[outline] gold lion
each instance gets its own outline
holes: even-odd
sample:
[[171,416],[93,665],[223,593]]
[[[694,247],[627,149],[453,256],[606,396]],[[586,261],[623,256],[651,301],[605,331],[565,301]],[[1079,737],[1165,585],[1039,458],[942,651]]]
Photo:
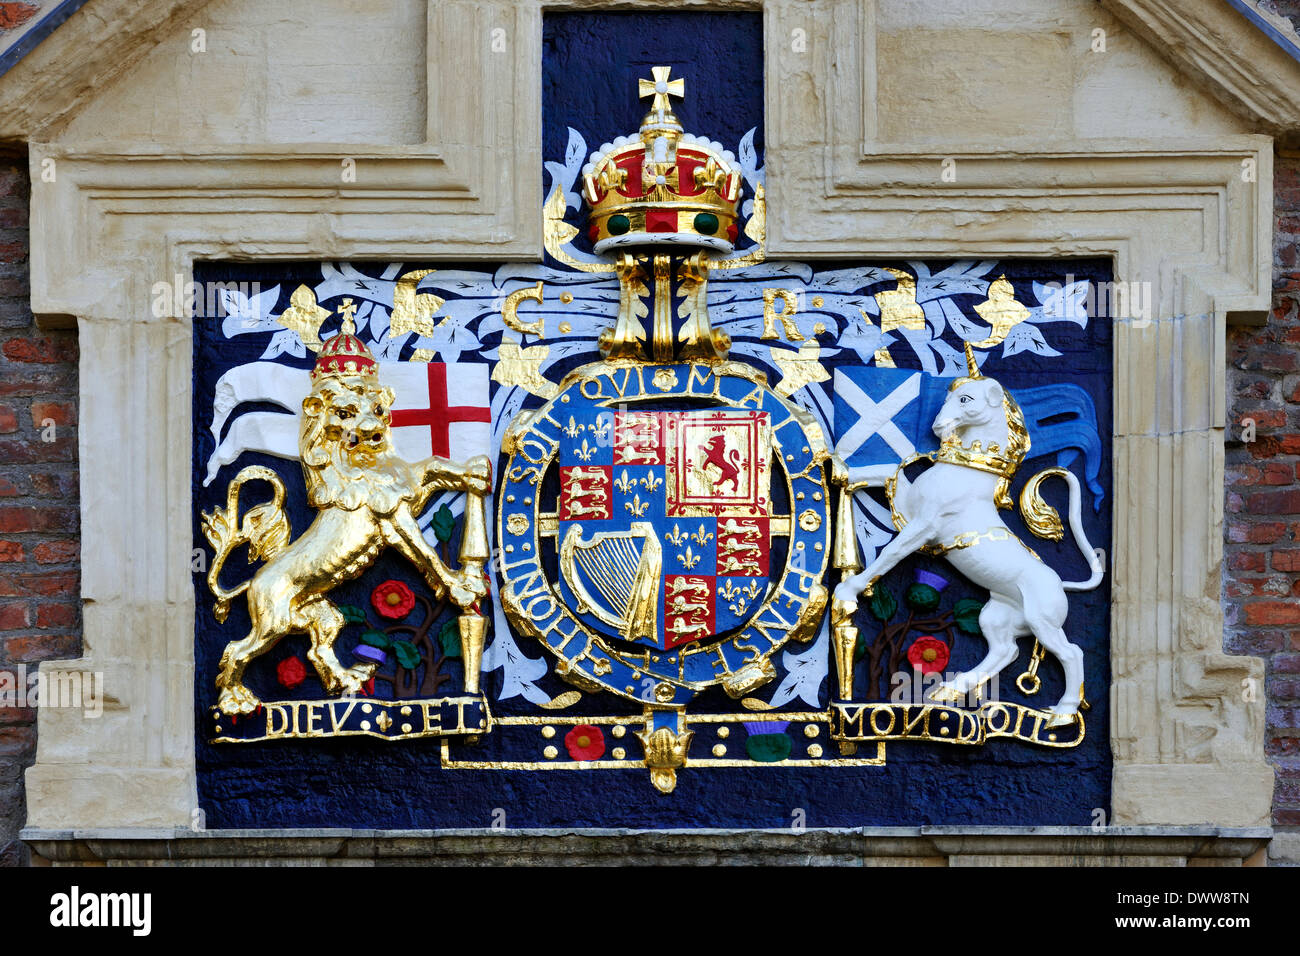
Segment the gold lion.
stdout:
[[[346,620],[326,595],[335,587],[362,574],[386,547],[395,548],[421,572],[438,598],[447,596],[464,611],[487,594],[481,562],[468,561],[462,548],[462,570],[451,571],[425,539],[417,521],[432,493],[445,490],[467,491],[472,497],[467,508],[480,508],[491,487],[491,464],[483,455],[461,464],[436,456],[412,464],[395,455],[390,439],[392,390],[378,385],[376,364],[365,345],[352,334],[350,315],[345,315],[344,330],[325,344],[312,375],[314,387],[303,403],[299,448],[310,504],[320,512],[305,533],[291,543],[283,486],[274,471],[258,466],[244,467],[228,487],[226,507],[202,515],[201,526],[216,553],[207,581],[217,599],[213,614],[224,623],[232,599],[245,592],[252,626],[246,638],[229,642],[222,655],[216,683],[220,692],[218,707],[226,714],[248,714],[261,703],[242,682],[246,665],[290,633],[307,633],[312,641],[308,655],[329,694],[356,694],[378,667],[372,661],[343,668],[332,647]],[[246,542],[250,559],[267,561],[249,580],[227,591],[217,581],[227,555]],[[249,509],[240,525],[238,511],[241,485],[256,478],[272,484],[274,499]]]

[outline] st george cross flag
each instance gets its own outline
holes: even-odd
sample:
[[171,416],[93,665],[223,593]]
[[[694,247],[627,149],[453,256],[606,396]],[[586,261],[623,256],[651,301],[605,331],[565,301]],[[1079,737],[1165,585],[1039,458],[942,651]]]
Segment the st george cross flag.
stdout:
[[952,379],[912,370],[868,368],[836,369],[834,381],[834,429],[837,452],[850,468],[889,466],[889,474],[898,463],[917,453],[924,453],[938,448],[938,440],[932,431],[932,424],[942,406]]
[[436,455],[458,461],[489,454],[490,436],[489,365],[480,363],[397,362],[380,364],[380,382],[394,389],[395,395],[391,417],[393,444],[399,456],[409,461],[417,461]]
[[[490,453],[489,365],[481,363],[380,362],[379,382],[394,389],[395,397],[391,415],[393,445],[399,457],[416,462],[435,454],[459,461]],[[231,368],[217,383],[211,432],[218,443],[209,460],[205,486],[213,481],[221,467],[233,463],[246,452],[257,452],[288,459],[297,459],[301,403],[312,389],[308,369],[297,369],[270,362],[257,362]],[[276,406],[276,409],[239,410],[250,403]]]

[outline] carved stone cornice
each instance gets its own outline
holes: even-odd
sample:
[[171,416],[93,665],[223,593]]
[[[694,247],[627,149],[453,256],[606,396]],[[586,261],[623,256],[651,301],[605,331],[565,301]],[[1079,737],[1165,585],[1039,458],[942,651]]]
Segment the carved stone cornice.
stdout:
[[1258,130],[1280,135],[1300,131],[1300,40],[1291,24],[1279,17],[1257,24],[1225,0],[1103,0],[1099,2],[1164,57],[1235,112],[1257,124]]

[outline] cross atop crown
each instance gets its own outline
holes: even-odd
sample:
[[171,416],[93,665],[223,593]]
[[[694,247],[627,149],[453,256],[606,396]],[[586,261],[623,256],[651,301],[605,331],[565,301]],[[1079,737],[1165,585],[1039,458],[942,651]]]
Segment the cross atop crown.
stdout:
[[344,299],[342,304],[338,310],[338,314],[343,315],[343,321],[341,331],[344,334],[353,334],[355,329],[354,320],[354,315],[358,307],[350,297]]
[[669,97],[683,98],[685,83],[683,78],[669,80],[671,66],[657,66],[652,68],[653,80],[640,78],[638,96],[643,99],[653,95],[654,99],[651,105],[651,112],[669,112],[671,108]]

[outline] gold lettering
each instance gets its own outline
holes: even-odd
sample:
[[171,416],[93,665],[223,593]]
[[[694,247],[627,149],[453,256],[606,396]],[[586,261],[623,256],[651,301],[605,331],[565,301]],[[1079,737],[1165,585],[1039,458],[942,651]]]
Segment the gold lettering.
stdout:
[[1007,707],[1014,712],[1016,718],[1014,727],[1010,729],[1010,734],[1017,737],[1021,737],[1021,726],[1023,722],[1025,714],[1025,710],[1017,705],[1012,704]]
[[[733,640],[733,647],[738,651],[751,651],[753,655],[748,655],[742,659],[742,664],[758,660],[761,656],[759,650],[756,645],[744,643],[742,639],[745,637],[747,632],[743,632]],[[769,638],[769,644],[772,643]],[[766,637],[766,633],[762,636]]]
[[[873,735],[882,737],[891,735],[893,731],[895,719],[893,708],[889,705],[881,705],[870,708],[869,724]],[[888,724],[883,730],[878,726],[877,719],[877,715],[884,713],[888,718]]]
[[[1011,722],[1011,717],[1006,707],[1000,703],[990,703],[983,708],[981,712],[989,731],[998,734],[1004,733]],[[1001,726],[995,726],[994,718],[996,714],[1001,716]]]
[[861,737],[863,732],[863,719],[866,707],[858,706],[849,711],[847,707],[837,707],[840,720],[840,735],[845,737],[854,736]]
[[615,390],[617,397],[623,397],[626,395],[628,383],[630,378],[630,370],[626,368],[623,371],[623,376],[621,384],[615,379],[615,374],[612,372],[607,373],[609,378],[611,387]]
[[922,729],[919,736],[926,737],[930,735],[929,725],[930,707],[921,707],[915,718],[912,718],[912,708],[908,707],[902,708],[903,721],[902,736],[917,736],[914,732],[919,724]]
[[[521,603],[526,599],[545,593],[549,593],[542,570],[539,565],[535,567],[521,590],[518,579],[509,581],[509,585],[513,592],[514,600]],[[535,565],[535,560],[529,562]]]
[[427,734],[434,734],[439,733],[441,729],[440,718],[440,705],[436,702],[425,700],[421,702],[424,724],[424,732]]
[[344,703],[343,701],[335,701],[330,703],[330,709],[331,725],[333,733],[338,733],[355,707],[357,702],[354,698],[346,702],[347,705],[341,718],[338,715],[338,707]]
[[304,705],[307,713],[307,720],[306,733],[310,736],[315,736],[322,728],[317,725],[321,720],[322,716],[317,710],[320,704],[316,702],[310,702]]
[[[544,629],[539,627],[536,636],[538,640],[544,640],[553,647],[557,648],[562,646],[573,637],[576,627],[571,620],[562,614],[557,614]],[[575,628],[566,633],[560,632],[563,640],[559,642],[548,638],[551,632],[559,630],[560,626],[567,621]]]
[[[288,711],[282,704],[266,704],[266,737],[282,737],[288,733],[290,725],[290,717]],[[282,719],[279,728],[275,726],[275,717]]]
[[[556,611],[557,603],[552,595],[548,592],[533,596],[524,607],[524,610],[533,621],[538,622],[550,617]],[[538,613],[533,609],[541,602],[545,602],[548,606],[547,610],[542,613]]]
[[557,444],[551,441],[549,445],[538,439],[550,439],[535,430],[528,433],[519,443],[518,453],[529,462],[535,465],[547,463],[554,454]]
[[692,365],[690,373],[688,377],[687,394],[695,395],[694,387],[697,380],[707,386],[712,379],[712,387],[707,390],[707,394],[711,395],[717,392],[720,385],[720,380],[714,376],[707,366]]

